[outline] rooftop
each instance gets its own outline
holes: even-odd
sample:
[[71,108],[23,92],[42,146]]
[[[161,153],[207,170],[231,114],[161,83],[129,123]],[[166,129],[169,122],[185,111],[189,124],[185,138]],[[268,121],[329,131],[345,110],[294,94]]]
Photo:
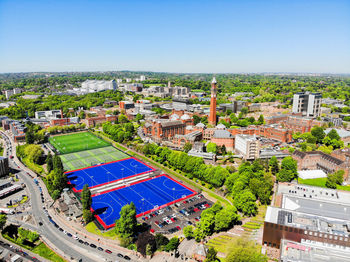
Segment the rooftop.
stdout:
[[221,129],[219,130],[215,130],[213,136],[213,138],[233,138],[233,136],[230,132],[226,130],[221,130]]
[[312,241],[304,241],[300,243],[295,242],[283,239],[281,242],[281,254],[280,261],[297,262],[304,261],[302,262],[325,261],[331,261],[344,262],[349,261],[350,253],[350,248],[343,246],[336,246],[331,244]]
[[[350,132],[344,129],[335,129],[340,137],[341,138],[343,138],[350,137]],[[325,131],[326,135],[327,134],[334,128],[327,128]]]
[[288,226],[290,227],[302,229],[306,231],[305,233],[308,234],[308,233],[312,235],[314,233],[308,231],[319,232],[314,234],[329,236],[329,239],[335,239],[341,237],[349,238],[350,226],[350,221],[348,216],[347,220],[333,218],[325,216],[319,216],[312,214],[283,209],[275,207],[269,206],[266,211],[265,222],[269,222],[275,224]]

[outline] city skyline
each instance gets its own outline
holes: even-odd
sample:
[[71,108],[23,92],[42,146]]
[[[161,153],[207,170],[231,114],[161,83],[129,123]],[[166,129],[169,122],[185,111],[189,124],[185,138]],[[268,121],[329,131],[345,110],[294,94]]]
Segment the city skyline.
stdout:
[[180,1],[175,3],[154,1],[143,2],[139,1],[122,2],[106,1],[63,1],[57,2],[35,1],[10,1],[2,0],[0,4],[0,72],[48,72],[121,71],[125,70],[138,71],[189,73],[265,73],[269,72],[304,73],[324,73],[345,74],[350,73],[350,3],[346,1],[297,1],[280,3],[276,1],[219,1],[214,4],[208,1]]

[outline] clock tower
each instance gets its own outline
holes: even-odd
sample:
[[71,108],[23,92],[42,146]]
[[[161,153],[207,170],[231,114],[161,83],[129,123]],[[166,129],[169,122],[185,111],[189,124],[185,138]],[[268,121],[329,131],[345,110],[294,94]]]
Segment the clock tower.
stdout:
[[211,83],[211,96],[210,109],[210,113],[208,121],[209,124],[215,126],[216,124],[216,109],[217,103],[216,99],[217,91],[217,85],[216,87],[217,82],[215,77],[213,77],[213,79]]

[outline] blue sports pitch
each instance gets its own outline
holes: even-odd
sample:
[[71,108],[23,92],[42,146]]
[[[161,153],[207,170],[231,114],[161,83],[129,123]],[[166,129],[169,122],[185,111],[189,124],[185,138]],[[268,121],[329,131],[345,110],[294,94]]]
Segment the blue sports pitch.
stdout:
[[170,205],[174,203],[188,198],[194,196],[196,192],[165,175],[161,175],[159,176],[143,180],[130,185],[114,189],[103,193],[97,194],[92,196],[92,211],[95,212],[95,216],[105,229],[115,226],[114,225],[117,218],[118,220],[120,211],[123,206],[132,202],[135,204],[136,208],[137,216],[141,216],[163,207]]
[[81,169],[66,172],[68,179],[68,183],[72,185],[74,192],[80,192],[83,188],[85,184],[88,184],[89,188],[93,188],[99,186],[111,183],[121,179],[130,178],[130,177],[154,171],[155,170],[151,167],[134,158],[127,158],[129,159],[119,160],[108,163]]

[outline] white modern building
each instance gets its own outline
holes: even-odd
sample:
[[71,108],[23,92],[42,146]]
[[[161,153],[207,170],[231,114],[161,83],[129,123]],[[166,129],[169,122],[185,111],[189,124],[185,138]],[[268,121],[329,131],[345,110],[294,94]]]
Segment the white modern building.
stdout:
[[299,92],[293,95],[293,103],[292,112],[295,113],[302,113],[302,116],[310,117],[315,118],[320,116],[321,109],[322,95],[319,93],[301,92]]
[[244,159],[249,160],[259,158],[260,146],[260,141],[254,136],[242,134],[240,135],[236,135],[235,140],[235,150],[238,154],[242,154]]
[[81,91],[84,93],[90,93],[108,90],[116,90],[117,86],[116,81],[114,80],[109,81],[101,80],[87,80],[82,83]]
[[19,94],[23,91],[19,88],[15,88],[10,90],[5,90],[4,93],[7,100],[13,95],[18,94]]
[[49,111],[36,111],[35,114],[35,118],[38,119],[44,119],[48,120],[52,119],[63,118],[62,111],[60,110],[51,110]]

